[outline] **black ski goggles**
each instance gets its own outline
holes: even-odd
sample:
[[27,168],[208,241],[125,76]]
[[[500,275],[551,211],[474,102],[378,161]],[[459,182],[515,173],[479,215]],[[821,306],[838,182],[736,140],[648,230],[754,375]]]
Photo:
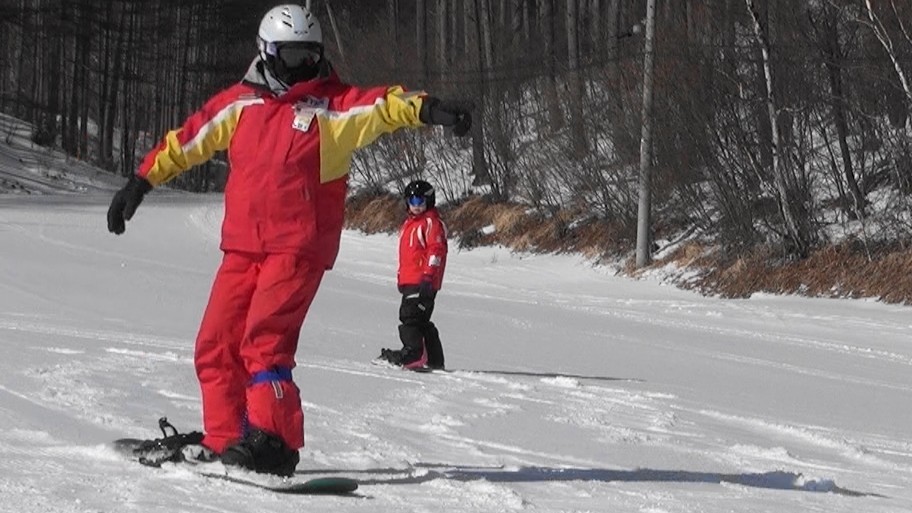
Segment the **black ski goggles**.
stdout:
[[267,43],[267,54],[272,55],[283,62],[287,68],[295,68],[303,66],[314,66],[322,60],[323,54],[323,49],[321,45],[314,43],[288,42]]

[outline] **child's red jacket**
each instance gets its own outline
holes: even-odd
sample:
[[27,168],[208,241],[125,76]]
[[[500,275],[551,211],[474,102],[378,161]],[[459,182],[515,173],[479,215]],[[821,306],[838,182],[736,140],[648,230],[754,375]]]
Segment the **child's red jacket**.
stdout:
[[400,230],[398,282],[398,286],[418,285],[425,279],[431,279],[435,291],[441,288],[445,269],[448,249],[446,228],[439,216],[437,209],[433,207],[418,215],[409,215]]

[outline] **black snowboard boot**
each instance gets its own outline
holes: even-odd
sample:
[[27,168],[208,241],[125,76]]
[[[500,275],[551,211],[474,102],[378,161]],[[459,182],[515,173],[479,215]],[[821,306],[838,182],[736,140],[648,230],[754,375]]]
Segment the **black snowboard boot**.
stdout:
[[399,350],[389,349],[385,348],[381,350],[380,361],[386,361],[393,365],[411,369],[411,368],[424,367],[427,362],[427,353],[422,349],[417,349],[407,346]]
[[397,366],[401,365],[402,359],[402,355],[400,350],[396,350],[387,348],[383,348],[379,357],[378,360],[385,361]]
[[406,346],[401,350],[401,357],[400,364],[403,368],[410,369],[421,368],[426,366],[428,360],[426,352],[422,344],[422,347],[418,348]]
[[281,439],[274,435],[254,429],[241,441],[228,447],[221,456],[221,460],[224,465],[240,467],[260,473],[274,474],[281,476],[292,476],[299,461],[299,455],[298,451],[290,449]]
[[433,322],[428,322],[424,334],[424,340],[427,353],[427,367],[431,369],[445,370],[444,359],[444,355],[442,345],[440,338],[439,332]]

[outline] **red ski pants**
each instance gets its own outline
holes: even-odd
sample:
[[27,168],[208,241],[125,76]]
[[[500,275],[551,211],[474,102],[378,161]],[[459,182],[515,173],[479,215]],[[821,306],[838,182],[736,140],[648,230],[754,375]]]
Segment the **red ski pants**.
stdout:
[[[322,279],[324,267],[299,256],[283,254],[254,254],[226,252],[213,284],[210,297],[196,341],[195,364],[201,389],[205,437],[202,443],[219,454],[231,443],[241,438],[247,426],[278,435],[293,450],[304,446],[303,414],[298,387],[289,379],[281,379],[279,375],[290,378],[290,371],[295,365],[295,357],[300,329]],[[264,373],[276,379],[262,380]]]

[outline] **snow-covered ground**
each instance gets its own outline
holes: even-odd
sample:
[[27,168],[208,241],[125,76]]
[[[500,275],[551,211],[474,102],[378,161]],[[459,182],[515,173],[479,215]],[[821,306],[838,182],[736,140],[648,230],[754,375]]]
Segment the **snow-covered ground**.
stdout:
[[[185,431],[200,428],[199,396],[192,361],[194,337],[219,259],[220,196],[154,191],[122,237],[107,234],[104,213],[117,179],[94,175],[47,156],[76,186],[0,197],[0,511],[19,512],[429,512],[906,512],[912,510],[912,308],[865,301],[759,296],[744,301],[707,298],[650,280],[637,281],[614,276],[573,256],[523,256],[495,247],[452,253],[435,317],[443,338],[450,374],[418,374],[370,365],[382,346],[396,347],[395,239],[346,232],[336,269],[328,274],[303,329],[295,376],[304,400],[307,440],[299,470],[303,478],[333,471],[361,479],[359,497],[285,496],[201,477],[177,468],[150,469],[125,460],[107,446],[113,438],[155,436],[160,415]],[[52,180],[10,156],[23,150],[0,140],[0,175]]]

